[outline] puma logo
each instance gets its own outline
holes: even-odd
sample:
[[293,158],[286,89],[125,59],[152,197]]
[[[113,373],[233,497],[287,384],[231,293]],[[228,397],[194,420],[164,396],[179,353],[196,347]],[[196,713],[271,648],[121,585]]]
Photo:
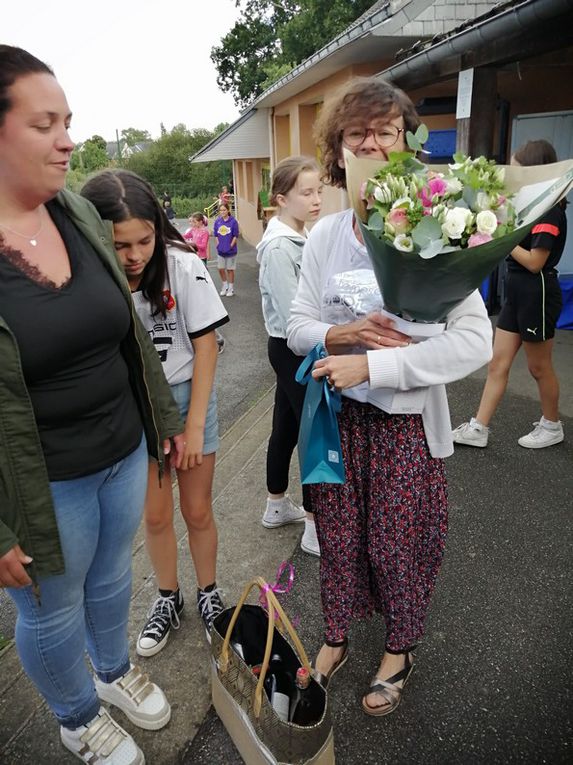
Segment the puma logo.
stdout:
[[196,277],[195,277],[197,281],[202,280],[206,282],[208,282],[207,281],[206,277],[202,276],[196,275]]
[[532,329],[530,328],[526,328],[526,331],[536,336],[537,328],[538,327],[536,327]]

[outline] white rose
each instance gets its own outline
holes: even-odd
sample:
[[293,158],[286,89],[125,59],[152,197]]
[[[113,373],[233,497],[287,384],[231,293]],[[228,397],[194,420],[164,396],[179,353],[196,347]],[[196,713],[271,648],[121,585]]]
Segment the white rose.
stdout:
[[459,179],[455,178],[446,178],[447,188],[447,194],[456,194],[462,191],[462,184]]
[[478,213],[476,217],[476,221],[477,231],[480,233],[492,235],[495,231],[498,224],[496,216],[491,210],[485,210]]
[[412,238],[408,235],[404,234],[400,234],[396,236],[393,242],[393,246],[397,249],[401,251],[408,252],[412,252],[414,247]]
[[444,222],[442,224],[442,231],[449,239],[460,239],[467,225],[471,219],[471,211],[465,208],[459,207],[454,207],[446,211]]
[[481,191],[476,194],[475,209],[478,211],[485,211],[491,209],[491,201],[489,195],[486,193]]

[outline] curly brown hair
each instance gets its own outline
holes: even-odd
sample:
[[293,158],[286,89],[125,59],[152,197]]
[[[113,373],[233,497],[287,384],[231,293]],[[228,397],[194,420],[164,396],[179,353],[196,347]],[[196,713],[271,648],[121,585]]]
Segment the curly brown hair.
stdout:
[[401,90],[383,79],[372,77],[365,78],[361,77],[346,83],[324,107],[315,125],[315,138],[321,152],[324,169],[323,181],[337,187],[346,189],[346,179],[345,170],[339,166],[342,148],[342,130],[350,125],[378,119],[382,117],[403,117],[406,129],[415,132],[420,123],[420,119],[410,98]]

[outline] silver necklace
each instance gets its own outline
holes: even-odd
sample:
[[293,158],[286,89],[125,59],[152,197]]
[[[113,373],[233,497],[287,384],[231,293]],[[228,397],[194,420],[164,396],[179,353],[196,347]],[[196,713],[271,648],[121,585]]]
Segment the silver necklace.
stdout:
[[35,234],[31,238],[27,235],[17,231],[11,228],[4,223],[0,222],[0,227],[18,236],[27,240],[33,247],[37,247],[37,238],[41,232],[43,228],[44,218],[40,209],[39,213],[41,220],[40,226]]

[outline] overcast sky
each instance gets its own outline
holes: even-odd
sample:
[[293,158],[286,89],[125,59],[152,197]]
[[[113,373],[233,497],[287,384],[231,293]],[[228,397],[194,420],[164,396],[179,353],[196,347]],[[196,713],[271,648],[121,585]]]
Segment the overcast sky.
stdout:
[[131,127],[148,131],[154,139],[160,135],[160,122],[169,132],[176,124],[183,123],[190,129],[198,127],[212,129],[220,122],[233,122],[239,115],[231,95],[222,93],[216,85],[216,70],[210,59],[210,51],[230,29],[239,15],[233,0],[98,0],[92,3],[81,0],[14,0],[2,3],[0,14],[0,42],[24,48],[51,66],[64,89],[73,114],[71,138],[79,143],[97,133],[109,141],[116,139],[116,131]]

